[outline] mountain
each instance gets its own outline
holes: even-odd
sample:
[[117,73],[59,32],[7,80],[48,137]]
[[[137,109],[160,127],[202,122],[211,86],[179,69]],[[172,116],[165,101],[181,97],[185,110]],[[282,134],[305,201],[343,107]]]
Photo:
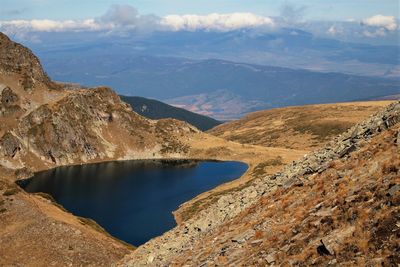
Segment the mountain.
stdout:
[[[320,34],[314,34],[297,28],[280,28],[268,30],[259,28],[234,30],[221,32],[204,30],[190,31],[155,31],[142,34],[135,32],[120,33],[116,32],[33,32],[30,37],[22,36],[21,41],[30,46],[38,54],[53,78],[53,72],[61,69],[51,68],[51,64],[66,61],[79,61],[87,64],[86,59],[107,56],[124,57],[131,58],[139,56],[178,57],[201,60],[210,59],[215,59],[252,64],[265,65],[298,69],[305,69],[324,72],[338,72],[356,75],[362,75],[386,77],[396,77],[399,70],[397,31],[392,32],[393,45],[372,45],[374,38],[368,38],[368,44],[358,43],[354,40],[350,41],[341,41],[334,38],[338,36],[330,36],[325,33],[333,25],[331,24]],[[93,63],[92,67],[97,67]]]
[[399,80],[359,76],[337,73],[324,73],[312,71],[249,64],[220,60],[195,60],[180,58],[145,56],[135,56],[112,54],[108,53],[100,57],[88,54],[77,57],[53,59],[48,60],[47,66],[52,77],[57,80],[78,82],[84,85],[95,86],[106,84],[113,87],[122,95],[138,95],[157,99],[185,109],[221,120],[237,119],[247,113],[268,108],[297,105],[324,103],[332,103],[362,99],[376,98],[384,95],[397,94],[400,89]]
[[122,96],[121,97],[122,100],[129,104],[136,113],[150,119],[158,119],[171,118],[179,120],[184,121],[194,126],[203,131],[208,130],[222,123],[221,122],[206,116],[194,113],[187,110],[169,105],[157,100],[140,97]]
[[[150,120],[138,114],[111,89],[107,87],[84,88],[72,83],[65,84],[52,81],[44,71],[38,58],[27,48],[12,41],[5,35],[0,32],[0,244],[0,266],[22,265],[27,266],[80,266],[84,265],[103,266],[112,266],[135,248],[111,236],[93,220],[76,216],[65,210],[46,194],[29,194],[17,186],[16,182],[32,177],[33,173],[66,165],[84,164],[108,161],[144,159],[161,159],[166,160],[181,159],[243,161],[253,168],[262,160],[272,160],[279,156],[281,160],[279,165],[270,166],[266,172],[272,172],[303,155],[305,151],[249,146],[234,143],[203,133],[187,123],[173,119]],[[223,185],[223,188],[237,187],[249,179],[250,171],[240,179]]]
[[225,123],[214,128],[207,132],[211,134],[232,141],[244,144],[248,144],[259,145],[269,147],[282,147],[295,149],[310,150],[320,147],[337,135],[344,132],[359,122],[364,120],[381,109],[395,101],[370,101],[368,102],[356,102],[329,104],[310,105],[280,108],[260,111],[248,114],[241,119]]
[[260,175],[240,187],[223,191],[190,203],[199,209],[174,229],[144,244],[121,261],[118,266],[141,266],[145,265],[162,266],[172,265],[177,266],[248,266],[271,265],[283,266],[336,265],[350,266],[359,265],[397,265],[400,261],[397,251],[400,229],[396,222],[400,216],[398,206],[400,199],[399,177],[400,155],[398,145],[400,141],[400,102],[395,102],[333,139],[320,149],[310,153],[286,166],[281,171],[271,175]]

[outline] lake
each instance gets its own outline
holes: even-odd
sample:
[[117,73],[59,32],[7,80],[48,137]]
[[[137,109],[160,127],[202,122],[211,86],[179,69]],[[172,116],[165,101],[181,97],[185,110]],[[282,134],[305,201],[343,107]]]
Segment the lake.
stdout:
[[66,209],[76,215],[93,219],[112,235],[135,246],[139,246],[152,238],[160,235],[172,228],[176,225],[172,212],[178,208],[180,204],[193,198],[199,194],[209,190],[223,183],[239,178],[247,169],[247,165],[239,162],[191,161],[175,161],[145,160],[143,161],[124,161],[61,167],[35,174],[33,178],[24,181],[19,184],[28,192],[41,192],[49,194]]

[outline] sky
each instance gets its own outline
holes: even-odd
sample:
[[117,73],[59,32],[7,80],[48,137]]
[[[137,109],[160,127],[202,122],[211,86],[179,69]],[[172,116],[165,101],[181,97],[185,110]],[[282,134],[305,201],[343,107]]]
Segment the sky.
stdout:
[[324,37],[335,38],[345,41],[369,42],[398,45],[400,32],[399,7],[399,0],[275,0],[0,0],[0,31],[12,36],[16,36],[22,39],[38,39],[31,33],[38,32],[83,32],[87,31],[111,34],[146,33],[157,31],[195,31],[199,30],[214,31],[230,31],[242,29],[256,28],[265,31],[274,31],[284,28],[298,28]]
[[399,0],[299,0],[295,1],[279,0],[0,0],[0,20],[35,19],[47,19],[58,20],[96,18],[107,11],[111,5],[115,4],[124,5],[130,5],[138,9],[141,14],[154,14],[158,16],[164,16],[174,14],[182,15],[189,14],[205,15],[213,13],[249,12],[264,16],[278,16],[281,12],[283,6],[288,5],[294,6],[299,9],[303,10],[305,19],[314,20],[321,20],[342,21],[351,19],[360,20],[377,14],[399,18]]

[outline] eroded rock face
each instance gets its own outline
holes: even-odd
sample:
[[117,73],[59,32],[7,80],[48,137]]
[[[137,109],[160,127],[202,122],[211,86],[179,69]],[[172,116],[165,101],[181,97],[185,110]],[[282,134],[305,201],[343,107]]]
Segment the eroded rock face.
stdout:
[[[26,152],[19,157],[23,161],[27,161],[24,157],[33,155],[48,164],[55,165],[61,165],[122,158],[146,158],[161,157],[168,155],[183,157],[188,151],[187,146],[179,140],[179,136],[184,136],[198,131],[185,123],[173,120],[152,121],[142,117],[132,111],[129,105],[121,101],[118,95],[110,89],[105,87],[95,88],[95,89],[71,91],[56,102],[42,105],[20,119],[14,133],[24,143],[18,147]],[[6,155],[12,155],[14,149],[6,148]],[[10,100],[15,96],[10,94]],[[12,144],[7,141],[8,147]]]
[[19,99],[18,95],[13,92],[10,87],[6,87],[2,90],[1,95],[1,103],[2,105],[7,107],[12,105],[16,103]]
[[0,85],[0,116],[8,116],[16,113],[22,110],[22,109],[18,104],[19,98],[17,94],[13,92],[13,90],[9,87],[4,85]]
[[14,158],[21,149],[21,144],[19,141],[12,133],[8,132],[2,136],[0,140],[0,150],[2,155],[6,157],[9,157]]

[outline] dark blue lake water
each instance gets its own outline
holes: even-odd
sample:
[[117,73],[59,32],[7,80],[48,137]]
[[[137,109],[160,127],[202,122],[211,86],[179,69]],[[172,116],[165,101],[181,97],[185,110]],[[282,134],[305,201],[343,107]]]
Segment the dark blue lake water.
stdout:
[[160,235],[176,225],[172,213],[179,205],[201,193],[210,190],[218,185],[240,177],[247,169],[247,165],[239,162],[217,162],[205,161],[193,162],[135,161],[123,161],[75,166],[61,167],[48,171],[37,173],[33,178],[26,181],[20,185],[28,192],[42,192],[50,194],[55,200],[69,211],[76,215],[93,219],[112,235],[131,244],[137,246],[156,236]]

